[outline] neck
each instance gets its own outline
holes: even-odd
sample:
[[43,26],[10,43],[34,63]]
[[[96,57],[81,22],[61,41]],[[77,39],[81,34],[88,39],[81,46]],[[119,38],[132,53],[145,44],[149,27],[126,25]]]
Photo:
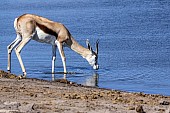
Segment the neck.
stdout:
[[84,58],[87,58],[89,54],[90,56],[91,52],[89,49],[88,49],[82,46],[71,36],[69,40],[66,42],[67,46],[69,46],[69,48],[70,48],[74,51],[79,54]]

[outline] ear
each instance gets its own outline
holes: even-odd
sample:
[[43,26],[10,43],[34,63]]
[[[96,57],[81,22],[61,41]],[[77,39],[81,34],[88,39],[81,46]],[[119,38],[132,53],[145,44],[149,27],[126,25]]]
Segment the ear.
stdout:
[[98,50],[99,42],[99,38],[96,42],[96,52],[95,50],[96,54],[98,54]]
[[86,40],[86,44],[88,48],[88,49],[92,51],[92,46],[91,48],[90,43],[88,39]]

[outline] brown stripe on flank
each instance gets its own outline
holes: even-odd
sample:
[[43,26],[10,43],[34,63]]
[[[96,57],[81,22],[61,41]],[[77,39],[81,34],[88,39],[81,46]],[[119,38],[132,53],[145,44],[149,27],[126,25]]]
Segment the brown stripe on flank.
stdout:
[[48,34],[55,36],[57,39],[58,35],[58,34],[44,25],[37,23],[35,24],[43,31]]

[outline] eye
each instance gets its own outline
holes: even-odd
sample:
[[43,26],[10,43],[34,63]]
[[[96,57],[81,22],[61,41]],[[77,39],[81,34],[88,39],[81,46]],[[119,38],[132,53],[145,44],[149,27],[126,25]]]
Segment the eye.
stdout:
[[95,58],[96,62],[98,59],[97,55]]

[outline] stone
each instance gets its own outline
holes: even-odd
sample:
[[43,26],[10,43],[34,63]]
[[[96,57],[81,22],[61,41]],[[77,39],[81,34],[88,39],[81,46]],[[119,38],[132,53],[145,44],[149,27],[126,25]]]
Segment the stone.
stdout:
[[143,106],[139,105],[136,107],[136,112],[139,113],[145,113],[143,109]]
[[170,105],[170,102],[166,101],[160,101],[160,105]]
[[30,103],[30,104],[23,105],[19,107],[19,110],[23,112],[31,112],[31,111],[35,109],[33,109],[34,103]]
[[170,105],[169,108],[164,112],[166,113],[170,113]]
[[18,109],[19,106],[21,106],[21,104],[17,102],[4,102],[3,108],[4,107],[6,109],[16,109],[14,110]]
[[131,106],[127,108],[129,109],[127,110],[135,110],[135,107]]

